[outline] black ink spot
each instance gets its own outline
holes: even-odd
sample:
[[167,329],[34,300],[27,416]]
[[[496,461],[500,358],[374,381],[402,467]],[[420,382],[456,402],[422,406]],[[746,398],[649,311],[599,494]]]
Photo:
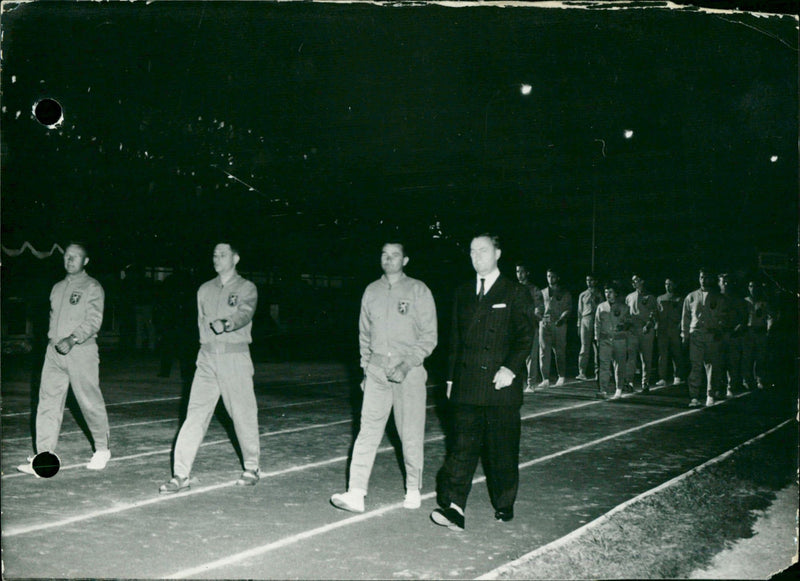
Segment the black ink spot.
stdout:
[[45,98],[37,102],[34,108],[34,114],[37,120],[42,124],[49,127],[52,127],[60,123],[63,119],[63,111],[61,105],[55,99]]
[[32,462],[32,466],[37,475],[43,478],[49,478],[54,476],[59,471],[60,465],[60,460],[56,455],[50,452],[42,452],[35,456]]

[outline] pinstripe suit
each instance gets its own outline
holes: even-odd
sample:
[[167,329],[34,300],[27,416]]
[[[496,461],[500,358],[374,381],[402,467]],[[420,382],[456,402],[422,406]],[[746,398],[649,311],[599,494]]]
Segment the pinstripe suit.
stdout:
[[[457,289],[454,299],[449,365],[449,379],[453,381],[450,402],[453,440],[441,476],[438,501],[444,506],[454,503],[464,509],[479,456],[483,455],[487,484],[493,506],[497,509],[512,509],[517,493],[520,426],[519,409],[523,400],[522,392],[526,357],[530,352],[533,334],[528,315],[532,298],[524,287],[501,275],[479,303],[476,298],[474,282],[470,281]],[[502,365],[516,375],[510,386],[497,390],[493,384],[493,378]]]

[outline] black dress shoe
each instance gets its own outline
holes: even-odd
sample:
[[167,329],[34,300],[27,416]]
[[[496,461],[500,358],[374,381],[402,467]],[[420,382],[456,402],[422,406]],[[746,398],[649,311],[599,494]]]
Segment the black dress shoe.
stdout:
[[495,512],[495,518],[500,521],[506,522],[511,521],[514,517],[514,512],[512,507],[507,509],[500,509]]
[[465,517],[451,506],[447,508],[438,508],[433,511],[430,516],[433,522],[438,525],[447,527],[451,530],[458,531],[463,531],[465,526]]

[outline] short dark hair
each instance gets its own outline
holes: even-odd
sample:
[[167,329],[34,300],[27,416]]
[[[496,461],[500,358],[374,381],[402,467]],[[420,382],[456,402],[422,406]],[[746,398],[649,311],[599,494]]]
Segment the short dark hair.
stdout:
[[238,244],[229,238],[222,238],[214,245],[225,244],[230,247],[232,254],[235,254],[241,256]]
[[484,232],[475,235],[472,237],[472,241],[478,238],[484,238],[484,237],[489,239],[496,250],[502,250],[501,241],[499,235],[492,233],[488,232]]
[[64,252],[70,246],[76,246],[82,249],[85,257],[89,258],[89,250],[88,246],[86,242],[81,240],[70,240],[64,248]]
[[405,243],[399,239],[395,239],[389,238],[382,244],[381,248],[385,247],[385,246],[390,244],[400,246],[403,256],[408,256]]
[[549,268],[547,268],[546,272],[548,272],[560,277],[560,273],[555,268],[551,267]]

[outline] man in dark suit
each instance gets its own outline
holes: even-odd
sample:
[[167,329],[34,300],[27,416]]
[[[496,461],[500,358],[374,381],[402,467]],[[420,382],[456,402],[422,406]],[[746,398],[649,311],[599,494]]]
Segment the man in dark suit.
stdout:
[[430,518],[437,524],[458,531],[464,530],[464,510],[478,460],[482,456],[490,497],[498,520],[511,521],[518,487],[518,466],[521,418],[519,410],[523,400],[523,381],[525,377],[525,361],[531,350],[532,330],[528,314],[532,300],[524,287],[500,274],[497,263],[501,255],[499,238],[491,234],[481,234],[473,239],[470,246],[470,257],[477,276],[457,289],[454,299],[447,388],[452,425],[452,443],[440,476],[438,491],[439,508],[433,511]]

